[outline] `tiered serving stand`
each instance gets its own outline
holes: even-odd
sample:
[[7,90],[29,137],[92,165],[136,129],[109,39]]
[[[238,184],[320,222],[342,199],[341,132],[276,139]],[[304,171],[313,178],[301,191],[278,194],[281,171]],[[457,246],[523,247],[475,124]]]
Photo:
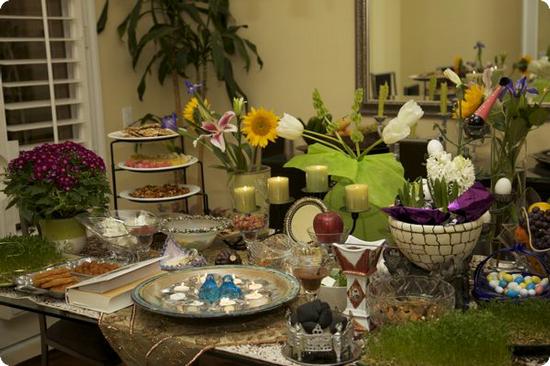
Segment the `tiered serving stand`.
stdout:
[[[178,139],[181,146],[182,152],[184,152],[184,137],[176,133],[164,136],[144,137],[139,137],[125,136],[119,131],[108,133],[108,137],[112,140],[110,144],[111,169],[112,179],[112,187],[114,198],[114,208],[118,210],[118,199],[122,198],[130,201],[142,203],[157,203],[181,200],[185,200],[185,206],[186,212],[190,212],[187,199],[196,195],[201,195],[203,202],[203,211],[206,215],[209,212],[208,199],[205,189],[203,163],[195,157],[191,157],[189,161],[183,164],[174,166],[154,168],[137,168],[125,166],[124,162],[116,163],[115,159],[114,146],[121,143],[139,144],[144,143],[152,143],[174,139]],[[172,197],[154,198],[135,198],[130,196],[128,191],[117,192],[117,172],[126,171],[137,173],[154,173],[183,170],[183,184],[176,181],[176,184],[185,186],[189,189],[189,193]],[[201,186],[187,185],[187,168],[198,163],[201,180]]]

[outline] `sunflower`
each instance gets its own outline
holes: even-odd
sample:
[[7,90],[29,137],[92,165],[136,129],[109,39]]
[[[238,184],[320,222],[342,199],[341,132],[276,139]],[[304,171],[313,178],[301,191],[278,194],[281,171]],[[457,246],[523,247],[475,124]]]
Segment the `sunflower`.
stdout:
[[[197,116],[198,111],[199,113],[198,107],[199,103],[196,97],[192,97],[189,101],[185,106],[183,112],[183,117],[187,120],[191,122],[197,123],[195,116]],[[208,101],[204,99],[204,106],[209,107]]]
[[462,118],[466,118],[473,114],[482,103],[484,98],[484,88],[477,84],[473,84],[466,90],[463,101],[455,108],[454,115],[455,118],[459,116],[458,106],[459,105],[461,106],[461,114]]
[[271,111],[262,108],[256,109],[251,107],[251,111],[244,117],[242,129],[243,133],[245,134],[250,145],[255,147],[259,146],[263,148],[268,145],[268,141],[274,142],[277,137],[277,133],[276,130],[278,122],[278,117]]

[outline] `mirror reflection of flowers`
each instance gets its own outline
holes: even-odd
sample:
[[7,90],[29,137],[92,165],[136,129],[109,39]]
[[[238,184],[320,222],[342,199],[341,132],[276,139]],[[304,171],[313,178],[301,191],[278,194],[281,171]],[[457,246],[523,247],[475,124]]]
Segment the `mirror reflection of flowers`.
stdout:
[[183,116],[188,126],[179,129],[180,134],[192,139],[195,147],[202,145],[213,153],[222,164],[214,166],[232,173],[256,171],[260,168],[260,149],[266,147],[269,142],[274,142],[277,137],[276,129],[279,121],[277,114],[263,108],[252,108],[247,114],[245,108],[246,101],[242,98],[233,98],[233,109],[220,114],[213,110],[207,100],[203,99],[199,93],[201,85],[185,81],[186,87],[188,92],[192,97],[183,110]]

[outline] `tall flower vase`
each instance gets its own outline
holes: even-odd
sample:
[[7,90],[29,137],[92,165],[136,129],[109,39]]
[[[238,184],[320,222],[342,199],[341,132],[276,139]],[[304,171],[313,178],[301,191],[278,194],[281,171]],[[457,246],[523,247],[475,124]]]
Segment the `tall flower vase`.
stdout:
[[526,186],[526,166],[527,152],[526,135],[518,140],[512,141],[506,135],[498,137],[493,131],[493,141],[491,149],[491,190],[495,197],[495,201],[491,210],[492,238],[492,251],[499,249],[500,246],[499,235],[505,231],[504,228],[510,225],[516,225],[521,217],[521,208],[525,206],[526,202],[525,198]]

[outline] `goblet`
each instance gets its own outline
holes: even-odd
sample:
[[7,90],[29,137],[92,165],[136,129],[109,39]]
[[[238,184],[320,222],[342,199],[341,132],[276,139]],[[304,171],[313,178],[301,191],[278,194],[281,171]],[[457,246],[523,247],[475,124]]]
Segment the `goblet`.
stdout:
[[113,217],[123,222],[129,234],[135,237],[137,241],[136,246],[136,250],[137,260],[140,261],[148,256],[153,239],[154,234],[158,231],[158,218],[150,212],[142,210],[114,210],[110,212]]
[[312,301],[316,299],[320,288],[322,279],[326,277],[329,273],[329,264],[330,259],[326,251],[320,247],[310,248],[312,247],[301,247],[296,250],[290,262],[293,275],[300,280],[307,301]]

